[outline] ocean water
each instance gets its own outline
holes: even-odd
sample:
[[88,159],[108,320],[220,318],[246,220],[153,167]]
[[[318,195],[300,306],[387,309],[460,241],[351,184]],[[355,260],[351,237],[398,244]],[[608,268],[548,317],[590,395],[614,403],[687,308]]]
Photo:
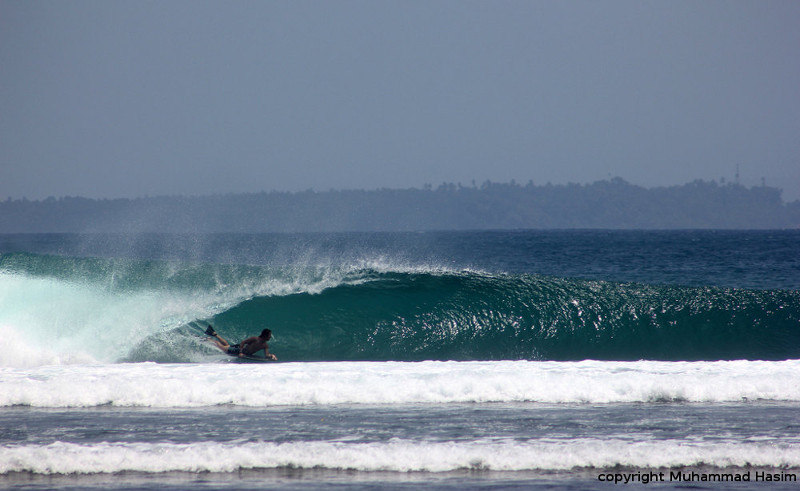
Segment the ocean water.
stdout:
[[[655,232],[577,231],[257,235],[0,235],[0,487],[35,489],[257,489],[409,489],[608,489],[616,481],[632,487],[763,488],[798,489],[800,477],[800,232],[667,231]],[[241,363],[217,350],[202,333],[208,324],[233,342],[270,327],[275,337],[269,344],[279,363]]]

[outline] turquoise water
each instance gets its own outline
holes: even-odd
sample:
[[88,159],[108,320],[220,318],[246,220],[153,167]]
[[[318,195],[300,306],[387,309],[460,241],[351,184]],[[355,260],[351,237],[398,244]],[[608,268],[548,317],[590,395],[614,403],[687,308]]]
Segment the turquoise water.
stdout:
[[[145,489],[195,487],[246,489],[263,484],[283,488],[528,487],[599,488],[601,475],[683,469],[741,475],[758,472],[797,475],[800,467],[800,405],[800,232],[713,232],[520,231],[401,234],[209,235],[0,235],[0,332],[4,343],[0,361],[0,484],[35,488],[108,487]],[[214,348],[201,333],[209,323],[232,342],[271,327],[276,337],[269,343],[280,364],[239,365]],[[694,483],[701,487],[725,487],[719,483]],[[798,483],[759,483],[788,488]]]

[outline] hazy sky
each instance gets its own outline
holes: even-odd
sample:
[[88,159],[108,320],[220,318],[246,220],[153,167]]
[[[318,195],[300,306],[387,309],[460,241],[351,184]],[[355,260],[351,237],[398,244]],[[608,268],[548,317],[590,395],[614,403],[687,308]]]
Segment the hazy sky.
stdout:
[[646,186],[681,184],[697,179],[733,180],[738,163],[743,185],[767,184],[784,188],[784,199],[800,199],[800,1],[782,1],[411,1],[16,1],[0,0],[0,198],[63,196],[111,197],[342,188],[421,187],[426,183],[485,181],[588,182],[615,176]]

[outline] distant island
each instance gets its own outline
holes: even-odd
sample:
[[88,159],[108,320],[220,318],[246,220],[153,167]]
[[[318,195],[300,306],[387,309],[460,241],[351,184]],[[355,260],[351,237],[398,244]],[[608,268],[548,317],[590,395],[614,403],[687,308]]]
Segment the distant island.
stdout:
[[155,232],[160,233],[402,231],[510,229],[780,229],[800,227],[800,201],[783,203],[780,189],[765,186],[747,187],[738,184],[699,180],[679,186],[646,188],[615,178],[586,184],[545,185],[485,182],[480,185],[443,184],[437,187],[427,185],[422,189],[397,189],[250,193],[203,196],[171,196],[128,199],[92,199],[76,197],[49,198],[39,201],[8,199],[0,203],[0,233],[132,233]]

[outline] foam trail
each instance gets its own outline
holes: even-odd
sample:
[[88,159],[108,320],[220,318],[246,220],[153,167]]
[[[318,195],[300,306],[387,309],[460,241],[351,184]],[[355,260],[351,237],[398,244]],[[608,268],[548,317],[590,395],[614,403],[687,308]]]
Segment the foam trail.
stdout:
[[[153,363],[38,367],[31,369],[0,368],[0,406],[28,405],[38,407],[89,407],[101,405],[155,407],[200,407],[226,404],[257,407],[282,405],[492,402],[599,403],[668,401],[715,402],[754,400],[800,401],[800,359],[774,362],[757,361],[693,362],[605,362],[601,361],[563,362],[509,361],[502,362],[343,362],[252,364],[157,364]],[[245,379],[259,387],[258,391],[234,390]]]
[[43,446],[19,445],[0,447],[0,473],[28,471],[36,474],[107,473],[134,471],[154,473],[174,471],[197,472],[231,472],[243,469],[266,469],[282,467],[344,469],[364,471],[418,471],[441,472],[463,469],[507,471],[542,470],[567,470],[575,468],[609,468],[620,466],[639,468],[657,468],[699,465],[718,467],[737,467],[752,466],[793,468],[800,467],[800,448],[796,445],[777,445],[760,442],[713,442],[653,441],[632,442],[619,439],[536,440],[520,441],[507,440],[485,442],[424,442],[404,440],[370,443],[355,443],[322,441],[279,443],[264,442],[171,444],[167,443],[103,443],[86,445],[58,442]]

